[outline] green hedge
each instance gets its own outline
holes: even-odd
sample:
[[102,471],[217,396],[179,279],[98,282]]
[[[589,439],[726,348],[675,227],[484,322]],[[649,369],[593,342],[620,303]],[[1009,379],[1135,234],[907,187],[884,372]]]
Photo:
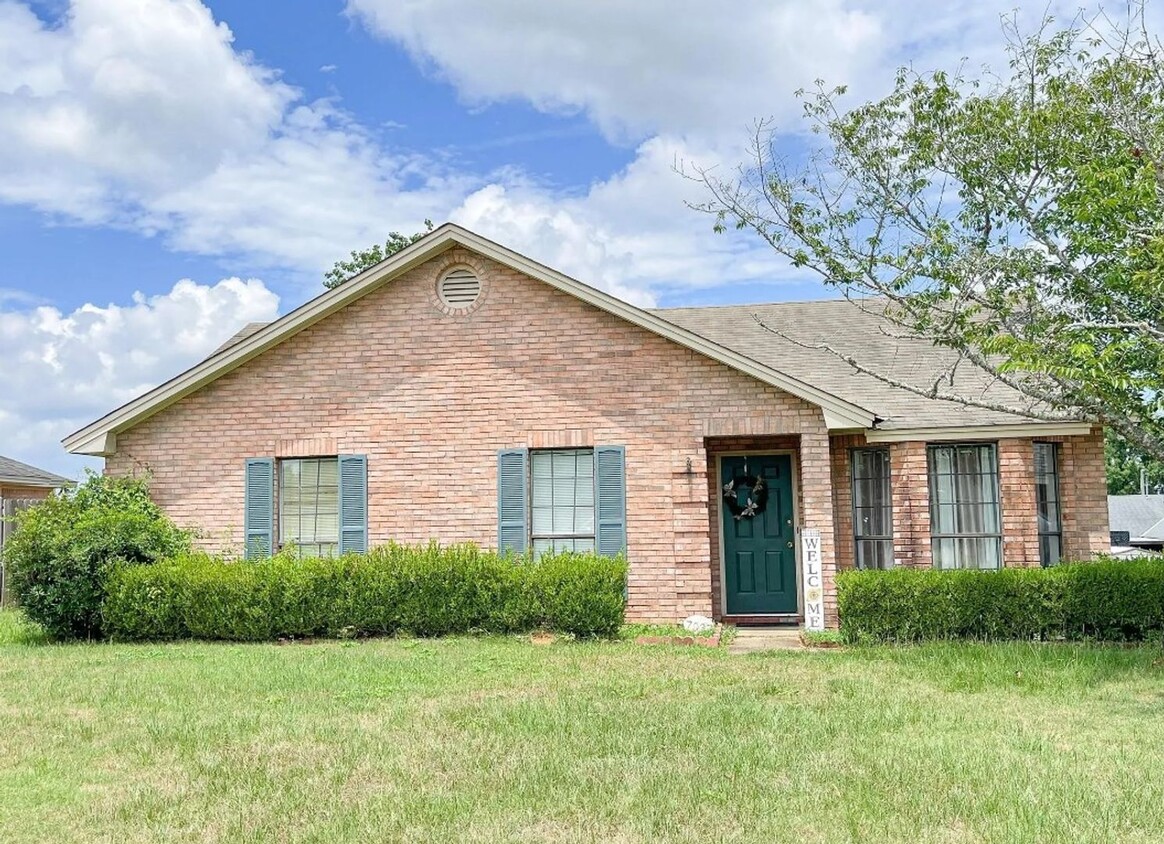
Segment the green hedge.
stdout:
[[1137,641],[1164,638],[1164,556],[1131,560],[1066,564],[1044,569],[1004,569],[1000,571],[941,571],[921,569],[899,569],[888,571],[848,571],[838,574],[838,606],[842,634],[847,642],[876,641],[913,642],[940,639],[1092,639],[1108,641]]
[[383,546],[363,555],[302,559],[283,554],[264,561],[242,562],[196,554],[150,566],[120,566],[107,579],[103,618],[107,635],[120,640],[157,640],[191,638],[256,641],[287,637],[382,635],[405,632],[426,637],[475,631],[505,633],[544,627],[581,636],[610,636],[622,625],[626,562],[590,554],[547,555],[536,561],[481,550],[471,545],[441,547],[434,544],[426,547]]

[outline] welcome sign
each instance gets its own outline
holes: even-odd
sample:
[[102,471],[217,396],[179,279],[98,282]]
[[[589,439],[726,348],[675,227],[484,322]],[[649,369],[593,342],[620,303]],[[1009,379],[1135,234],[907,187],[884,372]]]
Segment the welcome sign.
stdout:
[[821,631],[825,629],[823,577],[823,568],[821,548],[821,536],[818,529],[803,529],[801,533],[801,557],[803,577],[804,615],[804,626],[806,630]]

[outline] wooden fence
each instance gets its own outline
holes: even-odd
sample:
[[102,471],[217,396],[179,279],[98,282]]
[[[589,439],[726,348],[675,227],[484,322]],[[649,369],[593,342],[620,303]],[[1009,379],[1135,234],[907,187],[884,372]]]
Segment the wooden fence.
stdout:
[[4,562],[3,551],[6,540],[15,526],[8,520],[19,511],[34,504],[39,503],[40,499],[28,498],[1,498],[0,503],[0,533],[0,607],[8,606],[13,603],[13,599],[8,588],[7,570]]

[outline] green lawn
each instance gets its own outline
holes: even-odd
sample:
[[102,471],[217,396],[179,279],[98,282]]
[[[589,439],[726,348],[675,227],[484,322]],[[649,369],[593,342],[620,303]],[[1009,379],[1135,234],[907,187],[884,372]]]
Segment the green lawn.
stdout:
[[386,841],[1143,842],[1164,840],[1164,653],[1159,650],[1071,646],[943,646],[730,656],[721,650],[612,643],[533,645],[517,639],[395,640],[297,645],[45,645],[10,613],[0,614],[0,841],[184,841],[377,842]]

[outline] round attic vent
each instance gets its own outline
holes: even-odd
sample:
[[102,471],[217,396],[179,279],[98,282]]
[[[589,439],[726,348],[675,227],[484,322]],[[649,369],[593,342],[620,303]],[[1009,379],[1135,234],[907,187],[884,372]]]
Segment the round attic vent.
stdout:
[[438,295],[443,304],[450,308],[457,310],[469,309],[480,297],[481,287],[480,279],[470,269],[463,267],[458,267],[451,270],[441,278],[438,284]]

